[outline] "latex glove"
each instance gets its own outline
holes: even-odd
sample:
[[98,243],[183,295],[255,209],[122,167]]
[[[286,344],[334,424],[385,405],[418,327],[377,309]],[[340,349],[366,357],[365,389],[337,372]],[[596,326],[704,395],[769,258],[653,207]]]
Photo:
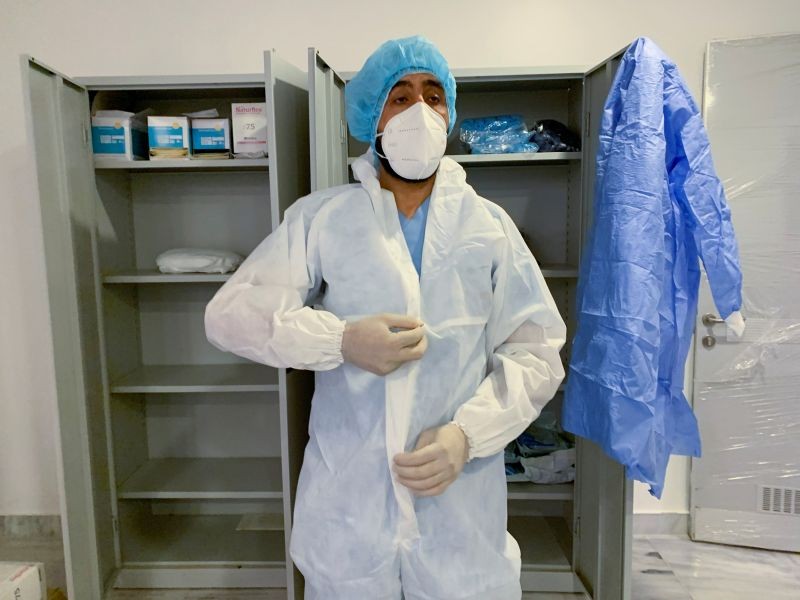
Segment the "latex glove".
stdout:
[[[380,375],[387,375],[408,361],[421,359],[427,348],[427,340],[422,323],[416,318],[404,315],[392,314],[380,314],[352,322],[346,322],[342,340],[342,353],[344,360],[373,373]],[[401,329],[394,333],[392,329]]]
[[469,447],[467,438],[460,428],[453,423],[427,430],[420,435],[414,452],[397,454],[394,458],[394,470],[400,483],[408,488],[418,496],[436,496],[442,494],[459,476],[468,458]]

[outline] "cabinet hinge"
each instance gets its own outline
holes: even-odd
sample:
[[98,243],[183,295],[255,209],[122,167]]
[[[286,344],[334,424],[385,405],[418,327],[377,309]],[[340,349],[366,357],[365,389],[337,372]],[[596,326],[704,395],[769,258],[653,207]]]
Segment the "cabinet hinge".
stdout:
[[89,133],[88,124],[84,122],[83,125],[82,130],[83,142],[85,147],[88,147],[89,143]]
[[574,523],[574,536],[577,538],[581,537],[580,536],[580,517],[576,517]]
[[115,533],[116,534],[120,533],[119,532],[119,522],[117,517],[112,517],[112,526]]
[[584,138],[589,138],[591,134],[590,132],[591,118],[591,113],[587,111],[585,115],[584,134]]
[[340,121],[340,129],[339,133],[340,137],[340,141],[344,142],[345,138],[345,133],[346,129],[344,121]]

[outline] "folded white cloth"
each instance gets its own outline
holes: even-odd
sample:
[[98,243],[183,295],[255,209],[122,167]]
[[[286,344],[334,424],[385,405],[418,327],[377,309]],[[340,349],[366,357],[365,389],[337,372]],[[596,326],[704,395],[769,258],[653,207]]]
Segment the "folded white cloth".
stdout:
[[524,468],[526,479],[535,483],[547,484],[564,483],[573,481],[575,477],[575,471],[576,453],[575,448],[570,448],[553,452],[548,455],[538,457],[522,458],[520,462]]
[[161,273],[189,273],[193,272],[208,273],[226,273],[234,270],[243,262],[243,257],[233,252],[209,249],[187,248],[178,248],[165,251],[156,258],[157,265]]

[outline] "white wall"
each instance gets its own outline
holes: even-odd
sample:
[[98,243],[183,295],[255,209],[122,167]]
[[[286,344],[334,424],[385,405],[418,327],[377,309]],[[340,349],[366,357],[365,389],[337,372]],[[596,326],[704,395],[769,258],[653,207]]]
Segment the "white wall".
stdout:
[[[55,514],[59,509],[52,433],[55,426],[54,387],[39,210],[33,190],[34,172],[24,125],[18,54],[27,52],[63,72],[74,76],[261,72],[263,48],[275,48],[287,59],[305,69],[307,46],[317,45],[331,64],[341,70],[357,70],[369,52],[385,39],[419,32],[435,40],[454,67],[593,64],[642,35],[651,36],[678,63],[694,94],[700,95],[704,47],[707,40],[800,30],[800,4],[795,0],[770,0],[758,3],[742,0],[674,0],[670,2],[577,0],[557,2],[510,0],[492,3],[483,0],[379,2],[375,0],[306,1],[237,0],[231,3],[191,0],[121,2],[117,0],[0,0],[0,104],[3,123],[0,127],[0,305],[0,514]],[[686,461],[673,461],[664,498],[659,504],[637,487],[637,510],[687,512]]]

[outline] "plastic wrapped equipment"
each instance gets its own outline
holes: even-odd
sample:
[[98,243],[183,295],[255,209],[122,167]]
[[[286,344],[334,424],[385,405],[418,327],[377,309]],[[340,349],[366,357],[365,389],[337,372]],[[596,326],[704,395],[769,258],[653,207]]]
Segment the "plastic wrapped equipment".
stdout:
[[500,115],[480,118],[464,119],[461,124],[459,136],[460,141],[465,144],[470,153],[478,154],[529,153],[538,151],[538,145],[530,141],[530,134],[521,115]]
[[561,429],[553,412],[545,410],[533,424],[514,441],[507,445],[504,454],[506,478],[510,482],[530,482],[542,484],[566,483],[575,480],[575,453],[574,442]]
[[578,135],[570,130],[563,124],[557,121],[547,119],[536,122],[530,131],[530,141],[538,145],[540,152],[576,152],[580,151],[580,139]]

